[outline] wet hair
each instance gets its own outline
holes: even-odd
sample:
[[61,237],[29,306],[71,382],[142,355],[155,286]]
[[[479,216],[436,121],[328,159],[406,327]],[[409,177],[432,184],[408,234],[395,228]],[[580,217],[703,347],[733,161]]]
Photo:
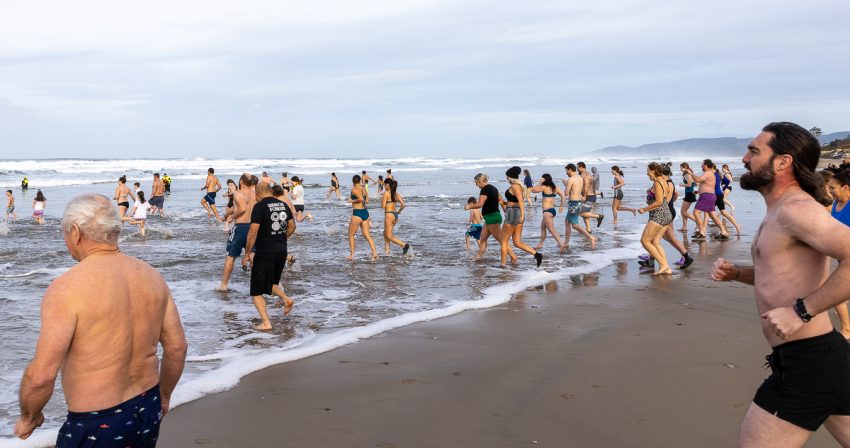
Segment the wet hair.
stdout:
[[714,169],[715,168],[715,164],[710,160],[712,159],[704,159],[702,163],[710,169]]
[[211,174],[215,173],[214,172],[214,170],[212,167],[208,169],[208,173]]
[[672,172],[670,168],[670,164],[662,164],[661,166],[662,174],[669,177],[670,176],[672,175]]
[[836,174],[832,171],[827,169],[819,172],[824,184],[824,199],[818,202],[825,207],[831,206],[833,202],[833,198],[830,193],[828,186],[829,181],[833,179]]
[[619,166],[612,166],[611,170],[617,173],[619,176],[623,177],[624,175],[623,171],[621,170]]
[[557,188],[555,183],[554,183],[550,174],[545,172],[542,176],[543,180],[542,185],[549,187],[554,191]]
[[291,180],[295,183],[299,183],[299,184],[303,181],[297,176],[293,176]]
[[528,169],[524,169],[523,172],[524,175],[526,176],[530,176],[530,173]]
[[392,170],[390,169],[388,169],[386,170],[387,174],[391,174],[392,172]]
[[144,193],[143,191],[139,191],[137,194],[140,202],[143,204],[146,202]]
[[284,188],[279,185],[274,185],[270,190],[273,196],[277,197],[280,196],[284,195]]
[[252,186],[257,186],[259,183],[259,179],[257,176],[253,175],[251,175],[251,179],[250,184]]
[[577,167],[582,168],[586,168],[586,166],[584,162],[578,162],[577,165]]
[[13,194],[13,191],[12,190],[8,190],[6,191],[10,194]]
[[820,157],[821,146],[818,140],[807,130],[796,124],[788,122],[774,122],[765,126],[761,131],[770,133],[774,135],[767,144],[776,155],[791,155],[793,162],[793,174],[801,188],[819,202],[824,194],[822,185],[823,180],[816,172]]
[[85,194],[73,198],[66,206],[62,219],[62,228],[64,233],[70,233],[73,226],[77,226],[81,233],[85,238],[95,242],[110,244],[116,244],[122,228],[122,222],[115,204],[104,196],[97,194]]
[[39,189],[37,192],[35,199],[35,201],[37,201],[42,202],[46,200],[46,198],[43,194],[41,190]]
[[331,172],[331,176],[336,177],[336,176],[335,172]]
[[477,203],[477,199],[474,197],[469,197],[467,201],[467,204],[470,204]]
[[379,175],[378,178],[378,180],[382,182],[383,184],[384,178],[382,175]]
[[475,175],[474,180],[477,182],[488,182],[489,180],[489,178],[487,174],[481,173],[479,173]]
[[682,162],[680,165],[681,169],[682,168],[690,169],[690,167],[688,163],[686,162]]
[[362,175],[366,175],[366,171],[364,169],[361,173]]
[[355,174],[352,179],[352,183],[355,184],[360,184],[362,180],[361,176]]
[[262,177],[268,177],[268,175],[266,171],[263,171],[262,173]]
[[[160,174],[158,173],[154,173],[154,178],[159,178],[160,176]],[[167,173],[166,174],[167,176]]]
[[119,178],[119,182],[122,183],[126,183],[126,176],[122,176]]
[[565,169],[569,171],[573,171],[573,172],[577,171],[577,168],[575,164],[569,163],[571,164],[566,165]]
[[236,184],[232,179],[228,179],[226,182],[227,185],[232,184],[236,185]]
[[667,166],[656,162],[652,162],[647,165],[648,170],[653,172],[653,173],[656,177],[664,175],[663,166]]
[[282,176],[285,177],[289,176],[288,175],[288,172],[282,172]]

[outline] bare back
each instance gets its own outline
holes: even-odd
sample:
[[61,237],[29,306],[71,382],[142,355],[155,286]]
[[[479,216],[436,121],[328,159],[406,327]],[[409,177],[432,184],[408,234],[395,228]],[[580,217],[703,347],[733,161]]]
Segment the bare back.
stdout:
[[708,170],[698,177],[694,177],[693,181],[698,182],[698,193],[708,193],[715,194],[715,189],[716,179],[712,170]]
[[565,184],[567,189],[566,193],[570,201],[578,201],[582,200],[583,184],[581,177],[577,175],[573,175],[567,180]]
[[220,184],[218,178],[212,174],[208,174],[206,181],[206,191],[209,193],[217,192],[220,188]]
[[57,279],[47,291],[45,301],[50,294],[59,295],[58,303],[76,316],[76,325],[73,331],[73,336],[62,371],[62,380],[69,411],[86,412],[104,409],[125,401],[156,385],[159,380],[157,345],[174,327],[174,322],[167,321],[175,317],[179,326],[169,289],[159,273],[142,261],[120,253],[88,257]]
[[[774,207],[769,207],[752,245],[751,252],[754,263],[754,281],[756,303],[760,314],[776,308],[792,306],[796,298],[805,297],[820,287],[830,275],[829,257],[802,241],[797,234],[797,224],[793,222],[801,219],[813,222],[823,222],[828,225],[833,221],[838,224],[811,196],[799,189],[787,191]],[[803,326],[789,339],[781,339],[768,328],[767,320],[762,319],[762,328],[767,341],[773,346],[792,340],[808,338],[832,331],[832,325],[826,312],[814,317],[811,322]],[[815,228],[806,226],[806,233],[814,232]]]
[[159,179],[155,179],[153,183],[151,197],[162,196],[164,195],[164,186],[163,182]]
[[250,223],[250,217],[252,209],[256,202],[255,197],[250,188],[243,186],[241,189],[236,191],[233,196],[235,205],[234,220],[236,224],[246,224]]

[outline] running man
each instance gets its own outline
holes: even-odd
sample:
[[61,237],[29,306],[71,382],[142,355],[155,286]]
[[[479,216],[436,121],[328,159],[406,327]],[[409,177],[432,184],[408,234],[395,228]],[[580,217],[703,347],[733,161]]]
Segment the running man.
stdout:
[[580,216],[583,218],[588,234],[590,231],[590,219],[592,218],[597,220],[597,227],[601,226],[601,224],[604,218],[604,215],[591,212],[597,200],[596,193],[594,189],[594,182],[592,176],[588,173],[584,162],[577,162],[578,172],[583,182],[582,191],[582,203]]
[[[99,446],[134,446],[155,447],[161,419],[168,412],[172,393],[182,374],[187,350],[187,344],[178,312],[167,284],[156,270],[144,262],[119,251],[118,240],[122,226],[116,207],[104,196],[89,194],[76,197],[68,203],[61,221],[66,245],[72,258],[80,262],[52,282],[41,301],[41,328],[33,359],[24,372],[19,392],[21,413],[14,430],[16,436],[24,440],[45,421],[42,411],[53,393],[55,380],[61,369],[63,391],[69,412],[65,424],[59,428],[56,447]],[[162,359],[157,356],[158,344],[162,346]]]
[[251,190],[251,175],[247,173],[243,173],[239,180],[239,187],[237,191],[233,192],[232,197],[234,205],[233,217],[234,225],[231,230],[226,247],[226,256],[222,279],[217,291],[227,291],[229,281],[235,262],[236,258],[242,255],[242,250],[246,247],[251,220],[251,213],[256,202],[255,197]]
[[[847,285],[850,281],[850,254],[850,228],[832,218],[818,202],[824,194],[822,180],[816,171],[821,147],[816,138],[800,126],[786,122],[768,124],[750,144],[742,160],[747,171],[740,179],[741,188],[760,192],[766,203],[766,214],[752,243],[753,266],[739,266],[721,258],[714,263],[712,277],[714,281],[736,281],[753,285],[764,336],[773,350],[768,359],[772,372],[757,391],[741,426],[739,446],[768,446],[801,447],[822,423],[841,446],[850,446],[850,346],[841,334],[835,331],[830,321],[828,309],[850,298]],[[839,261],[837,269],[830,274],[829,256]]]
[[[273,328],[268,315],[264,294],[272,294],[278,296],[283,302],[285,315],[290,314],[295,302],[286,295],[279,284],[287,257],[287,238],[294,233],[296,225],[289,205],[273,197],[269,183],[261,182],[256,187],[256,203],[251,210],[250,225],[246,247],[247,256],[243,257],[243,266],[251,263],[251,273],[250,294],[261,319],[261,323],[252,327],[259,331],[268,331]],[[251,249],[256,249],[255,254]]]
[[566,226],[564,243],[561,249],[561,253],[568,248],[572,229],[574,229],[586,237],[591,242],[591,249],[596,249],[597,238],[593,237],[590,233],[579,225],[579,220],[581,211],[582,197],[585,187],[582,179],[577,172],[577,168],[575,164],[570,163],[565,168],[568,178],[563,180],[566,192],[565,193],[568,199],[567,210],[565,221]]
[[160,178],[159,173],[154,173],[153,178],[151,197],[148,202],[151,204],[151,213],[154,214],[158,211],[161,218],[164,218],[163,210],[164,206],[164,197],[166,190],[166,184]]
[[208,213],[208,217],[212,217],[214,215],[217,221],[221,222],[220,216],[216,206],[215,205],[215,200],[217,192],[222,188],[218,178],[214,174],[214,168],[208,168],[208,175],[206,179],[205,184],[201,189],[206,191],[206,195],[202,198],[201,203]]
[[691,176],[693,182],[698,184],[699,197],[696,203],[693,215],[697,224],[697,230],[691,237],[695,239],[705,239],[707,232],[708,218],[711,218],[719,228],[721,233],[717,239],[725,240],[729,238],[728,233],[715,212],[715,208],[717,203],[717,198],[715,186],[717,180],[714,171],[714,163],[709,159],[705,159],[701,165],[703,172],[701,176],[697,177],[691,169],[687,171]]

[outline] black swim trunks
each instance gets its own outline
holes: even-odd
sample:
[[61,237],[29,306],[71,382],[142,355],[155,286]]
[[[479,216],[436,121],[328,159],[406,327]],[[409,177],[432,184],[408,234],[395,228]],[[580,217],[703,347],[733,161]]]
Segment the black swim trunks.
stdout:
[[118,405],[108,409],[94,412],[69,412],[66,421],[60,429],[57,437],[56,448],[87,447],[122,448],[126,447],[151,448],[156,446],[162,417],[159,384],[145,392]]
[[724,196],[721,192],[720,194],[716,193],[715,192],[716,197],[715,204],[717,208],[721,212],[725,210],[725,203]]
[[250,296],[260,296],[266,294],[272,294],[272,287],[280,283],[287,256],[287,252],[279,253],[255,253],[253,263],[251,268],[250,291]]
[[130,203],[126,201],[124,202],[119,202],[117,205],[120,207],[129,208]]
[[850,415],[850,345],[836,330],[820,336],[788,342],[775,347],[771,355],[767,357],[772,372],[757,391],[753,402],[766,411],[786,421],[810,431],[815,431],[832,415]]

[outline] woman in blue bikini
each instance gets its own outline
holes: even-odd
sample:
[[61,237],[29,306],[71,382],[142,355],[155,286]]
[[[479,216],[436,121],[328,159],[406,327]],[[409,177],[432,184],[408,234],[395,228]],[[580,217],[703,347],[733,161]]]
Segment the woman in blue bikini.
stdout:
[[[559,246],[559,250],[563,248],[563,243],[558,233],[555,229],[554,218],[559,212],[563,213],[565,201],[565,196],[563,192],[554,182],[550,174],[547,173],[542,175],[540,182],[529,191],[535,193],[542,193],[542,204],[543,216],[540,228],[540,243],[534,248],[538,250],[542,249],[546,237],[547,231],[553,236]],[[561,200],[558,212],[555,210],[555,196],[560,196]]]
[[350,256],[345,258],[353,261],[355,252],[355,235],[359,227],[363,236],[369,244],[372,254],[372,261],[377,260],[377,253],[375,245],[370,233],[369,211],[365,208],[368,202],[368,194],[361,185],[361,177],[358,175],[354,175],[352,180],[353,184],[349,201],[352,205],[353,211],[349,224],[349,234]]

